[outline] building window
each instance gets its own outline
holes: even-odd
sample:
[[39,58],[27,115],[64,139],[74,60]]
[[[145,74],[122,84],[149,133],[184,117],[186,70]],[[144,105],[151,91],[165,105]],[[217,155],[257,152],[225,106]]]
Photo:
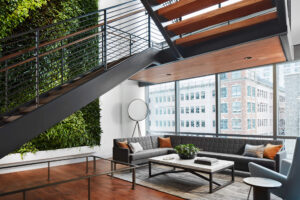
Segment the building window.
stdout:
[[213,90],[212,93],[212,97],[215,97],[215,90]]
[[191,127],[195,127],[194,121],[192,119],[191,123]]
[[205,127],[205,121],[203,119],[201,122],[201,127]]
[[250,113],[251,113],[251,105],[253,105],[249,102],[247,102],[247,112]]
[[216,125],[216,121],[214,119],[213,121],[213,127],[217,126]]
[[220,129],[228,129],[228,119],[221,119],[220,124]]
[[200,107],[198,106],[196,106],[196,113],[200,113]]
[[181,107],[181,114],[184,114],[184,107]]
[[205,106],[201,106],[201,112],[204,113],[205,113]]
[[212,111],[215,112],[216,112],[216,108],[214,104],[212,107]]
[[241,129],[241,121],[242,123],[241,119],[232,119],[232,128],[235,129]]
[[232,88],[232,97],[240,97],[241,95],[241,86],[239,85],[233,85]]
[[232,73],[231,71],[232,79],[237,79],[241,78],[241,71],[233,71]]
[[184,127],[184,122],[185,121],[181,120],[181,127]]
[[255,113],[256,111],[256,104],[254,103],[252,103],[252,113]]
[[189,100],[189,94],[187,92],[186,96],[186,100]]
[[196,122],[196,127],[200,127],[200,121],[198,119]]
[[196,92],[196,99],[199,99],[200,97],[200,93],[198,92]]
[[221,113],[228,113],[228,110],[227,103],[223,103],[220,105]]
[[226,80],[227,78],[227,73],[221,73],[220,76],[220,80]]
[[180,95],[181,99],[180,97],[181,101],[184,101],[184,94],[182,94]]
[[201,94],[201,99],[205,99],[205,91],[202,91]]
[[252,126],[251,121],[250,119],[247,119],[247,125],[248,129],[251,129]]
[[192,105],[191,109],[191,113],[194,113],[194,107]]
[[251,86],[247,86],[247,96],[251,97],[249,96],[251,96],[251,92],[252,92]]
[[255,87],[252,87],[252,97],[255,97],[256,93],[256,91]]
[[241,111],[241,102],[233,102],[232,105],[232,112],[235,113],[240,113]]
[[194,93],[191,93],[190,96],[191,96],[191,100],[194,100]]
[[227,96],[227,88],[223,87],[225,88],[221,88],[220,94],[221,92],[221,98],[226,98]]
[[189,112],[189,107],[186,107],[186,114],[190,113]]
[[256,120],[254,119],[252,119],[252,128],[255,129],[256,127]]
[[189,127],[189,121],[186,121],[186,127]]

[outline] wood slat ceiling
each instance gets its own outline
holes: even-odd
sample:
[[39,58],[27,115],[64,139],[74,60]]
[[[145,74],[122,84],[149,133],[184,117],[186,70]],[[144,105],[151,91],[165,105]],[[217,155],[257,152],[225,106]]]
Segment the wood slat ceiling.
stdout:
[[278,36],[275,37],[254,41],[237,46],[231,47],[216,51],[193,57],[184,60],[166,64],[141,71],[131,77],[131,80],[153,83],[160,83],[191,78],[235,70],[270,64],[287,61],[282,48],[280,40]]

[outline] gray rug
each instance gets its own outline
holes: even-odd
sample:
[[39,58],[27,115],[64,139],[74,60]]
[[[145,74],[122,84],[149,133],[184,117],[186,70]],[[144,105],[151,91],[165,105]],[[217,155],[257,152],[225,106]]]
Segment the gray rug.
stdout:
[[[136,183],[143,186],[147,187],[163,192],[185,199],[198,200],[246,200],[250,187],[244,184],[242,181],[244,177],[249,176],[245,173],[236,173],[235,182],[211,194],[208,192],[209,190],[208,182],[190,173],[183,173],[169,174],[161,175],[150,178],[148,176],[148,167],[141,167],[136,170]],[[228,173],[224,172],[225,173],[214,175],[214,180],[220,183],[222,183],[231,179],[231,176],[229,172]],[[132,175],[129,171],[127,172],[114,173],[115,177],[123,180],[130,181],[132,180]],[[153,165],[152,170],[152,174],[159,172],[172,169],[158,165]],[[272,194],[271,199],[274,200],[279,200],[281,199]],[[252,200],[252,193],[250,198]]]

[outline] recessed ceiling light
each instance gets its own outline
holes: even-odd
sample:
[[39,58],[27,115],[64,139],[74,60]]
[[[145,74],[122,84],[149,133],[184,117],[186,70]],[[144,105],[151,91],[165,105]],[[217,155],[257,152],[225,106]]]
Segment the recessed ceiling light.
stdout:
[[171,76],[173,74],[168,74],[170,73],[166,74],[167,76]]
[[248,57],[244,57],[244,60],[249,60],[253,58],[249,56]]

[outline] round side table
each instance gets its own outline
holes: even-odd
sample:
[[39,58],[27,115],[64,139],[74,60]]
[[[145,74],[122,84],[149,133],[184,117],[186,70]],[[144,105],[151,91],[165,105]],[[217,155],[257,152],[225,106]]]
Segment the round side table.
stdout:
[[278,181],[267,178],[253,177],[250,177],[243,179],[243,182],[253,187],[253,200],[270,200],[270,194],[269,189],[282,187],[280,186],[283,185],[279,182]]

